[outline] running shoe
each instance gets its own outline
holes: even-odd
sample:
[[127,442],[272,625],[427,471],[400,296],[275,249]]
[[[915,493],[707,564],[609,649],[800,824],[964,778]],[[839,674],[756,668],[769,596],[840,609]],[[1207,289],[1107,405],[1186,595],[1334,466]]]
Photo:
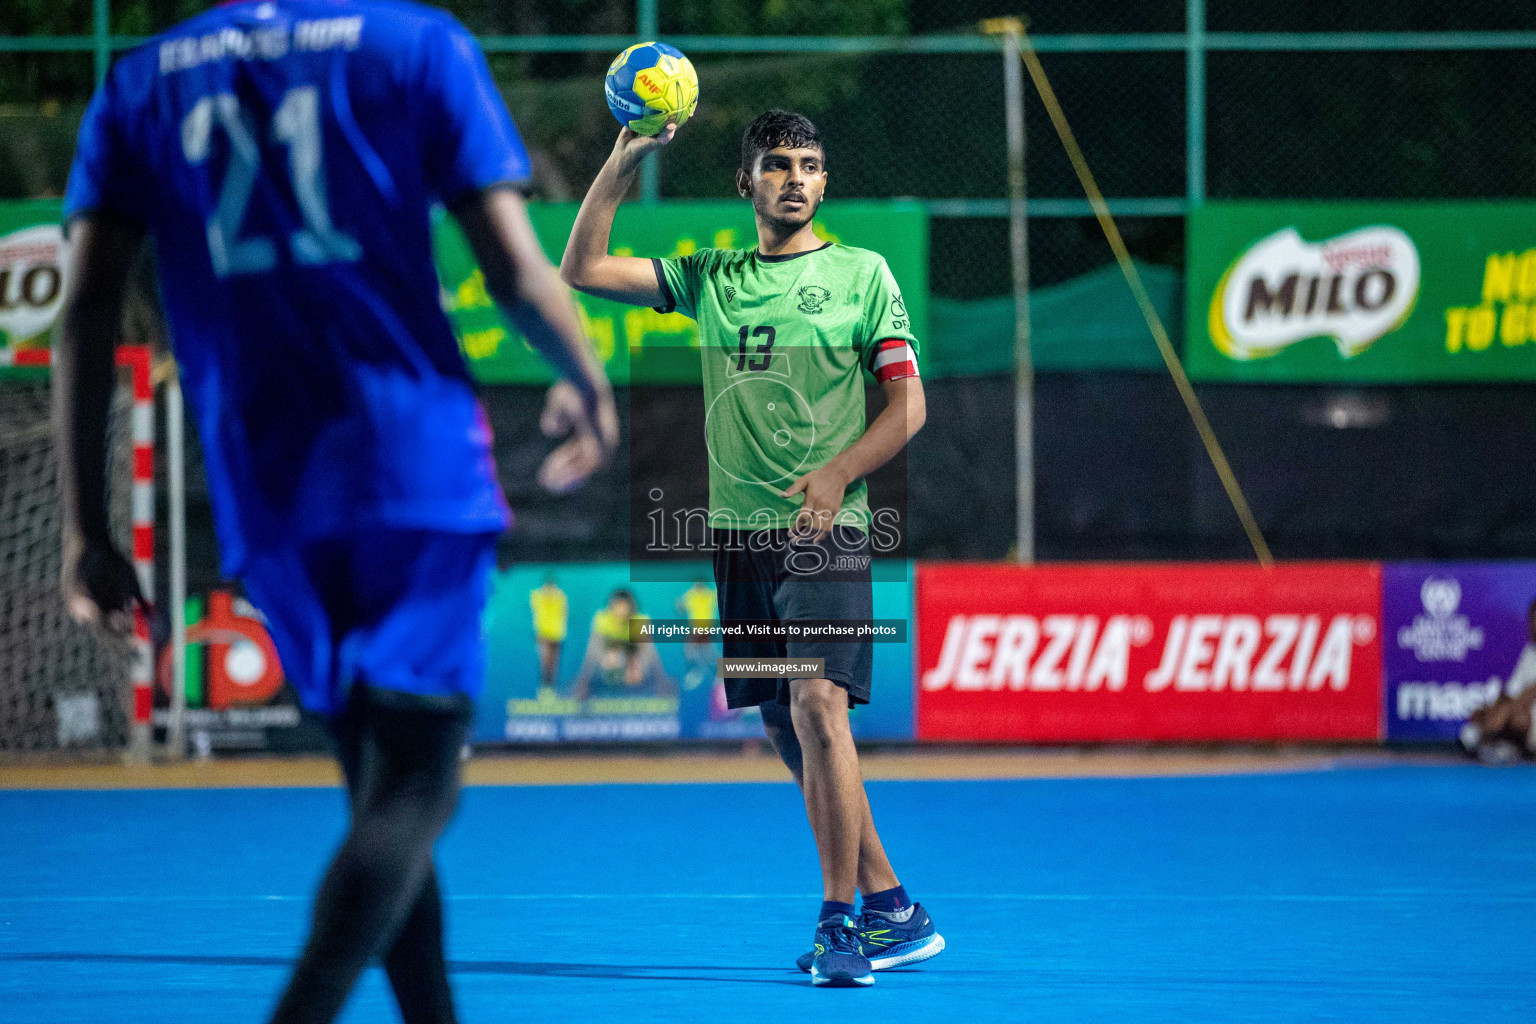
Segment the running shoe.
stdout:
[[874,980],[869,960],[860,952],[860,939],[850,918],[842,917],[838,922],[822,922],[814,936],[812,958],[809,970],[813,987],[860,987],[873,985]]
[[[869,960],[872,970],[880,970],[913,964],[929,959],[943,951],[945,942],[921,904],[915,904],[912,913],[905,922],[896,922],[878,913],[865,911],[852,926],[858,938],[861,954]],[[813,950],[797,958],[797,967],[806,973],[811,970],[817,952]]]

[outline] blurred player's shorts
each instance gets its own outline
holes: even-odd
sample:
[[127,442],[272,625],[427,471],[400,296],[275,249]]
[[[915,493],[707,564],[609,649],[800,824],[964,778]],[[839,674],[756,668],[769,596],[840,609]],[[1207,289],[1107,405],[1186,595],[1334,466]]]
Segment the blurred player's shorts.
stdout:
[[332,537],[292,548],[250,553],[244,581],[248,595],[265,616],[286,675],[307,709],[328,715],[342,709],[351,686],[358,681],[376,689],[449,699],[475,698],[483,683],[486,663],[481,621],[495,564],[496,534],[382,528],[347,536]]

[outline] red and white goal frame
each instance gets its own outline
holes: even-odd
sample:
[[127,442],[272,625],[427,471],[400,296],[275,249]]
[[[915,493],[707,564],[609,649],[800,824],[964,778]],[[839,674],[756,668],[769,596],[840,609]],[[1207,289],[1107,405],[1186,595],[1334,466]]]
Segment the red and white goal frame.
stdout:
[[[146,345],[126,345],[116,348],[116,363],[130,372],[132,393],[131,413],[132,477],[131,499],[132,519],[132,559],[142,594],[152,602],[155,592],[155,408],[151,351]],[[141,608],[134,615],[134,655],[130,676],[134,694],[128,753],[133,756],[146,757],[152,746],[154,659],[147,617]],[[47,348],[19,349],[0,347],[0,367],[47,369],[51,364],[51,351]]]

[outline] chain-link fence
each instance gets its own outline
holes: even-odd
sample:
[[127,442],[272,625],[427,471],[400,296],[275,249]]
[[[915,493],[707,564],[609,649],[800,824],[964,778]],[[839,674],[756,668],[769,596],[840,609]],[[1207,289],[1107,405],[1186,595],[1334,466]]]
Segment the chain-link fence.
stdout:
[[[1351,0],[1320,7],[1191,0],[1129,5],[1096,1],[1028,10],[1036,44],[1103,189],[1124,215],[1132,251],[1148,261],[1177,267],[1182,262],[1181,214],[1207,197],[1490,197],[1528,194],[1536,144],[1519,84],[1536,65],[1536,12],[1527,4],[1494,0],[1464,7]],[[995,43],[975,35],[976,19],[994,7],[980,2],[722,5],[677,1],[650,5],[542,0],[503,4],[456,0],[446,4],[482,37],[511,108],[535,155],[537,193],[549,199],[578,198],[608,151],[614,130],[598,84],[606,63],[648,17],[689,52],[700,70],[703,101],[698,117],[659,162],[658,194],[668,198],[730,197],[740,129],[771,104],[802,110],[822,126],[830,143],[831,198],[899,196],[930,200],[933,219],[931,288],[940,297],[1003,295],[1009,286],[1003,200],[1006,184],[1001,62]],[[75,0],[48,4],[25,0],[0,17],[0,198],[57,194],[63,188],[79,118],[103,58],[201,9],[197,0]],[[1033,96],[1027,110],[1033,282],[1040,287],[1076,277],[1108,259],[1068,165]],[[915,32],[919,35],[751,36],[747,32],[800,33],[819,30],[850,33]],[[577,29],[582,35],[507,35]]]
[[[691,55],[702,79],[700,112],[659,159],[647,197],[730,198],[742,127],[770,105],[800,109],[823,127],[829,151],[829,199],[903,197],[925,201],[930,215],[930,331],[964,331],[968,344],[993,349],[995,381],[929,382],[948,415],[932,419],[912,450],[914,510],[924,507],[924,465],[975,469],[963,487],[946,477],[938,492],[977,495],[962,532],[947,513],[913,526],[916,555],[1000,556],[1012,541],[1011,336],[1003,63],[998,42],[978,34],[978,20],[1007,10],[989,0],[772,0],[449,0],[443,3],[477,33],[533,155],[538,199],[577,200],[606,156],[617,128],[602,98],[601,77],[612,55],[639,36],[668,38]],[[1536,66],[1536,6],[1514,0],[1459,5],[1351,0],[1300,6],[1275,0],[1080,0],[1072,4],[1020,4],[1049,76],[1134,255],[1158,271],[1173,334],[1179,338],[1185,213],[1211,198],[1475,198],[1529,195],[1535,143],[1522,83]],[[200,0],[15,0],[0,11],[0,198],[58,194],[63,189],[81,111],[111,55],[203,8]],[[1203,480],[1200,458],[1110,507],[1102,493],[1068,493],[1081,459],[1063,447],[1058,474],[1042,450],[1038,480],[1043,555],[1216,552],[1187,540],[1187,504],[1173,498]],[[1030,275],[1037,301],[1057,287],[1061,311],[1075,302],[1093,316],[1104,295],[1123,299],[1123,285],[1109,278],[1100,291],[1083,285],[1108,271],[1111,256],[1041,105],[1031,91],[1026,97]],[[1182,458],[1167,438],[1185,428],[1175,404],[1136,414],[1113,380],[1047,379],[1041,380],[1037,438],[1097,438],[1132,454],[1101,474],[1120,481]],[[1102,549],[1049,545],[1052,536],[1107,538]]]

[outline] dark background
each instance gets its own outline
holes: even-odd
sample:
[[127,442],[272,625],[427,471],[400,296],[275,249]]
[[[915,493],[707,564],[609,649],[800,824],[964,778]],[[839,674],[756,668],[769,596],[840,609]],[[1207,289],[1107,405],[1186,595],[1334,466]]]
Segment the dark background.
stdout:
[[[1266,535],[1279,557],[1503,557],[1536,555],[1527,439],[1536,437],[1536,389],[1508,385],[1347,388],[1231,384],[1198,389]],[[1506,198],[1532,195],[1536,132],[1529,82],[1536,78],[1536,50],[1212,52],[1207,57],[1207,184],[1211,198]],[[816,118],[828,137],[831,202],[843,197],[1002,198],[1006,183],[1000,60],[995,55],[697,54],[705,103],[660,164],[664,197],[728,197],[741,125],[766,105],[792,106]],[[1035,414],[1038,556],[1049,559],[1247,557],[1246,541],[1168,380],[1163,374],[1094,372],[1037,376]],[[530,388],[489,388],[484,398],[497,432],[497,458],[520,524],[505,543],[505,559],[625,557],[631,474],[703,490],[702,399],[691,389],[643,389],[624,395],[625,453],[584,494],[557,502],[532,487],[532,470],[550,445],[533,430],[541,395]],[[875,494],[905,492],[914,557],[996,558],[1008,555],[1014,534],[1013,380],[1002,376],[928,380],[929,420],[905,463],[876,481]],[[970,33],[981,17],[1023,11],[1036,33],[1180,33],[1185,0],[1002,4],[985,0],[660,0],[663,35]],[[1185,192],[1185,58],[1179,53],[1045,54],[1044,62],[1106,195],[1180,198]],[[537,196],[579,198],[616,131],[597,84],[611,54],[493,54],[492,66],[538,164]],[[0,53],[0,198],[59,194],[93,76],[89,54]],[[1514,0],[1467,2],[1209,0],[1208,32],[1536,30],[1536,5]],[[1007,222],[997,218],[936,218],[932,221],[931,291],[949,299],[985,298],[1008,291]],[[480,34],[633,33],[630,0],[456,0],[445,4]],[[1039,287],[1070,279],[1111,260],[1096,224],[1085,219],[1031,219],[1031,279]],[[1029,195],[1038,199],[1081,195],[1034,95],[1027,100]],[[11,0],[0,8],[0,35],[89,32],[90,0]],[[1183,268],[1182,218],[1125,218],[1121,222],[1133,254],[1152,263]],[[204,8],[194,0],[113,0],[113,31],[147,35]],[[213,564],[198,471],[193,470],[194,566]]]

